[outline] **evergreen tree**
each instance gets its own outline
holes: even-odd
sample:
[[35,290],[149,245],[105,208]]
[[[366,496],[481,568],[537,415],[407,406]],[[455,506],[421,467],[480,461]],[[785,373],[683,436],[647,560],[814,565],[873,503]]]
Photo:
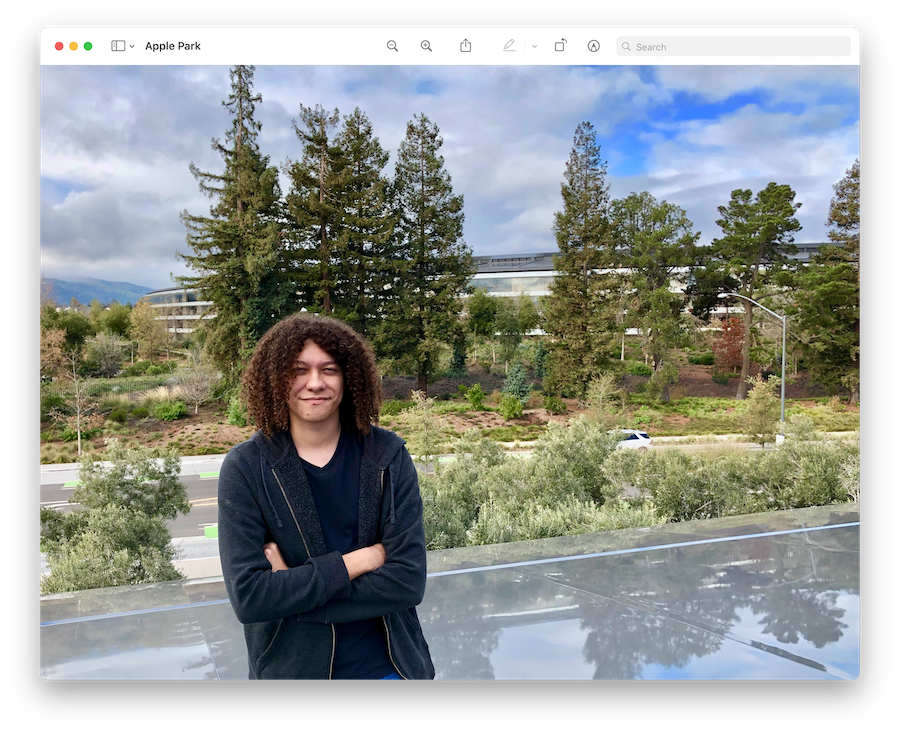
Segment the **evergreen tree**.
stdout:
[[847,390],[852,405],[859,400],[860,300],[859,271],[859,161],[858,159],[835,186],[835,195],[831,202],[827,224],[834,227],[829,233],[829,239],[836,244],[821,248],[812,262],[798,273],[796,280],[796,308],[792,320],[798,333],[805,365],[811,377],[828,388]]
[[261,95],[252,93],[254,66],[235,66],[230,70],[231,92],[223,104],[232,117],[232,126],[226,133],[224,143],[214,138],[211,147],[223,157],[225,168],[221,174],[202,172],[192,162],[190,169],[204,193],[213,200],[209,216],[192,215],[185,211],[181,217],[188,231],[187,240],[194,254],[178,254],[199,275],[175,278],[182,287],[200,288],[205,298],[212,301],[215,317],[203,322],[207,332],[206,346],[213,359],[226,375],[237,378],[257,341],[268,327],[292,310],[295,286],[289,279],[281,233],[283,227],[277,171],[260,152],[257,143],[260,125],[255,118],[256,105],[261,102]]
[[845,172],[845,176],[834,186],[835,195],[832,199],[826,224],[834,227],[829,233],[829,239],[841,249],[829,248],[822,253],[829,259],[843,259],[858,265],[860,246],[860,220],[859,216],[860,198],[860,161],[856,159],[851,167]]
[[[749,189],[738,189],[733,191],[728,205],[717,207],[722,218],[716,221],[724,235],[712,242],[708,267],[734,279],[737,294],[760,301],[778,294],[774,284],[781,274],[790,268],[789,255],[797,253],[792,234],[802,228],[794,215],[802,204],[794,203],[795,193],[789,186],[772,182],[754,196]],[[753,319],[753,304],[743,299],[739,299],[743,312],[744,335],[741,373],[736,399],[743,399],[747,396],[750,362],[751,330]]]
[[390,280],[389,242],[399,217],[390,210],[389,182],[382,172],[390,157],[374,135],[371,122],[360,109],[356,108],[353,113],[344,118],[344,125],[337,142],[343,153],[345,166],[341,205],[343,217],[339,246],[342,256],[339,265],[340,277],[336,286],[334,314],[368,337],[372,336],[379,321],[385,286]]
[[495,322],[499,305],[499,298],[490,296],[485,287],[477,287],[466,300],[466,310],[468,314],[467,324],[471,333],[478,338],[492,338],[496,331]]
[[342,198],[346,163],[343,151],[333,137],[340,118],[338,109],[328,112],[318,104],[314,109],[300,104],[300,124],[293,123],[294,131],[304,146],[301,159],[295,162],[288,161],[285,167],[291,181],[291,188],[286,197],[287,209],[290,215],[294,242],[294,267],[300,275],[301,287],[312,310],[332,315],[335,286],[340,277],[339,268],[343,253],[341,246],[347,243],[341,240],[343,212]]
[[443,143],[437,126],[421,113],[408,123],[406,135],[399,148],[394,184],[394,203],[400,215],[391,244],[390,281],[386,283],[385,319],[380,323],[374,340],[379,356],[393,358],[400,367],[414,372],[418,379],[418,390],[426,395],[428,379],[436,372],[441,346],[452,342],[460,316],[461,306],[460,296],[473,272],[471,252],[463,240],[463,196],[453,194],[451,179],[438,152]]
[[699,235],[693,232],[691,223],[682,209],[665,201],[658,201],[648,192],[630,194],[624,199],[613,202],[613,214],[616,224],[616,238],[622,249],[622,265],[628,269],[628,288],[632,294],[629,320],[640,328],[644,336],[645,350],[653,364],[655,385],[659,388],[661,401],[669,402],[668,388],[677,369],[674,361],[669,358],[669,351],[680,344],[685,331],[682,316],[685,300],[683,295],[671,289],[671,280],[694,261],[694,247]]
[[554,389],[569,388],[583,399],[591,379],[598,374],[612,344],[610,294],[614,276],[606,270],[615,266],[616,256],[610,219],[610,203],[606,178],[606,163],[601,160],[595,130],[589,122],[581,122],[576,129],[573,148],[566,165],[565,180],[562,185],[563,209],[555,214],[554,230],[560,254],[554,257],[554,268],[557,272],[544,303],[545,330],[552,339],[548,379]]
[[521,293],[513,298],[497,298],[498,307],[495,319],[495,327],[501,347],[501,357],[508,367],[510,361],[514,359],[515,353],[527,333],[537,327],[540,321],[539,315],[533,300],[527,294]]

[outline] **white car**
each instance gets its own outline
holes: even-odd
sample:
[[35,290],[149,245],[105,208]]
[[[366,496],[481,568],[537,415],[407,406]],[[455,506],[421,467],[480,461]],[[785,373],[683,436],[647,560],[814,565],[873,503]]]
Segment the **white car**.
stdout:
[[639,430],[627,429],[619,429],[620,441],[617,446],[617,449],[636,449],[641,451],[645,451],[652,447],[652,440],[647,433]]

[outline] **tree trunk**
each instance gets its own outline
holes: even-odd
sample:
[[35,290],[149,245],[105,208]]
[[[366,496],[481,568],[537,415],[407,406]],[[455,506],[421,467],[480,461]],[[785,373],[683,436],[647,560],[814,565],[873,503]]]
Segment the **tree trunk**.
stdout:
[[420,373],[418,377],[417,389],[423,393],[423,395],[427,397],[427,375]]
[[[669,387],[668,381],[662,383],[660,394],[660,403],[666,403],[670,402]],[[658,373],[662,368],[663,364],[663,354],[653,354],[653,358],[654,374]]]
[[750,357],[749,353],[750,343],[750,333],[752,321],[752,304],[746,303],[744,307],[744,329],[742,349],[742,362],[741,371],[736,399],[745,399],[748,391],[748,382],[750,367]]

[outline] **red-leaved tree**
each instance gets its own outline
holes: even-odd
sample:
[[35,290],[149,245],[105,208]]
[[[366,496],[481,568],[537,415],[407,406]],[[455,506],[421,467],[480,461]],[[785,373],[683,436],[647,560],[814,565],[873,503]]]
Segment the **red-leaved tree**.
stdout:
[[730,316],[722,320],[722,330],[717,337],[713,346],[714,359],[716,368],[723,372],[731,371],[741,366],[743,339],[743,324],[741,318],[737,316]]

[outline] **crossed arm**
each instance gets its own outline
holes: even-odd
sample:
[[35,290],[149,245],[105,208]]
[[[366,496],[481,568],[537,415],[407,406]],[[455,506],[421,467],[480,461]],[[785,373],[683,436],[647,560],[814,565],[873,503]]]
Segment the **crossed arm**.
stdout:
[[379,543],[341,555],[336,552],[310,558],[296,567],[288,566],[278,546],[265,540],[269,530],[260,505],[250,488],[253,471],[241,454],[229,454],[220,473],[219,506],[220,549],[227,590],[238,618],[244,624],[271,620],[295,614],[298,620],[321,623],[339,623],[383,616],[411,608],[420,603],[425,592],[426,558],[422,508],[416,470],[406,450],[392,468],[397,473],[393,480],[394,506],[383,528]]
[[[426,559],[424,530],[422,522],[422,503],[418,488],[417,475],[411,459],[406,452],[398,468],[396,502],[396,522],[389,522],[385,525],[381,542],[341,556],[351,581],[349,594],[333,598],[317,608],[297,614],[300,620],[328,623],[338,623],[382,616],[419,605],[424,594]],[[264,545],[264,553],[274,575],[283,570],[290,570],[274,542]]]
[[[380,542],[369,547],[365,547],[342,555],[343,560],[349,577],[351,581],[363,574],[376,570],[384,564],[386,557],[384,546]],[[288,570],[287,566],[275,542],[271,542],[264,545],[264,554],[271,566],[273,573],[282,570]]]

